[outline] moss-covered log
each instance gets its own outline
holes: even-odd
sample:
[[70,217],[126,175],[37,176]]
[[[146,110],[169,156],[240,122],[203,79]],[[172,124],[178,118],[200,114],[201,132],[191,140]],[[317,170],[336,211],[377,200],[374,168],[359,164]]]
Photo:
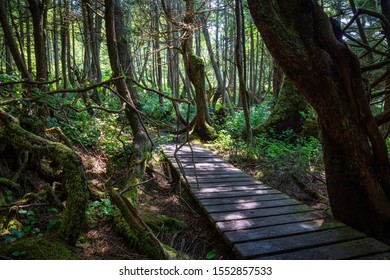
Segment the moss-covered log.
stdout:
[[70,250],[62,241],[56,239],[50,238],[30,237],[21,239],[15,242],[1,247],[0,250],[0,257],[3,256],[7,258],[29,260],[76,260],[78,259],[77,255]]
[[87,181],[84,168],[80,159],[75,152],[64,144],[50,141],[25,130],[18,124],[18,120],[13,117],[3,110],[0,109],[0,120],[2,124],[0,127],[0,138],[16,148],[22,150],[28,151],[40,156],[45,156],[57,162],[62,166],[66,181],[66,187],[68,194],[67,205],[62,219],[62,223],[60,229],[60,237],[70,245],[75,245],[81,231],[85,218],[85,211],[88,197],[87,186]]
[[14,181],[6,178],[0,178],[0,186],[3,185],[16,189],[19,189],[20,187],[20,185]]
[[[121,197],[118,192],[114,190],[110,190],[110,195],[115,204],[120,211],[125,222],[122,230],[125,231],[127,236],[131,236],[132,242],[150,257],[154,259],[169,259],[169,255],[160,241],[156,237],[153,233],[143,221],[140,217],[137,211],[134,207],[126,197]],[[130,232],[124,229],[125,228],[130,229]]]

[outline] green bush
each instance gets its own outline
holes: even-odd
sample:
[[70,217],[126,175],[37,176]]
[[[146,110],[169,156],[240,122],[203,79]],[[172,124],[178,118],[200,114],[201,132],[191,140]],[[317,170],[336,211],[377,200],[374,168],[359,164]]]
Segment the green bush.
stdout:
[[[217,119],[218,115],[213,113],[213,119],[216,124],[216,129],[223,130],[227,132],[234,138],[240,138],[244,135],[245,131],[245,123],[244,114],[242,110],[238,111],[232,116],[227,114],[223,123],[220,119]],[[268,99],[270,100],[264,102],[259,105],[253,105],[250,110],[250,116],[252,127],[256,127],[262,123],[267,119],[271,112],[272,106],[272,98]],[[218,104],[216,111],[217,112],[225,109]]]

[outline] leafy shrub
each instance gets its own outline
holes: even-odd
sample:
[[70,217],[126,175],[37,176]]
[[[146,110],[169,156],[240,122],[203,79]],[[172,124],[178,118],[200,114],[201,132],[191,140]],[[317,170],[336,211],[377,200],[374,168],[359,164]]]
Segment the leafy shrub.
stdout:
[[[223,124],[220,120],[216,120],[217,114],[214,119],[217,124],[217,130],[224,130],[228,132],[233,138],[240,138],[245,132],[245,121],[244,114],[242,110],[236,112],[233,116],[227,115]],[[270,114],[272,106],[272,98],[258,105],[253,105],[250,110],[250,116],[252,127],[256,127],[262,123],[267,119]],[[222,108],[217,107],[217,111]]]
[[172,116],[172,112],[174,112],[172,103],[168,99],[163,99],[163,105],[160,104],[158,95],[144,91],[140,91],[139,99],[139,103],[142,110],[141,111],[143,112],[154,120],[157,120],[166,122],[170,122],[173,120]]
[[113,216],[115,207],[114,206],[111,202],[110,200],[105,198],[106,199],[97,200],[89,203],[86,212],[87,221],[91,224],[93,225],[96,219],[102,219],[107,218],[111,219]]

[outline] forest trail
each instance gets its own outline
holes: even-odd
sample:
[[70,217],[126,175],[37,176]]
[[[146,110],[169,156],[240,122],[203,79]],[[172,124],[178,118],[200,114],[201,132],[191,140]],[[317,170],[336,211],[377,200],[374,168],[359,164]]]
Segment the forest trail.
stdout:
[[330,218],[321,211],[312,208],[267,185],[260,182],[225,161],[209,150],[198,145],[184,146],[174,155],[177,146],[173,143],[169,143],[162,148],[175,169],[187,181],[193,196],[240,259],[390,259],[390,246],[380,242],[352,228]]

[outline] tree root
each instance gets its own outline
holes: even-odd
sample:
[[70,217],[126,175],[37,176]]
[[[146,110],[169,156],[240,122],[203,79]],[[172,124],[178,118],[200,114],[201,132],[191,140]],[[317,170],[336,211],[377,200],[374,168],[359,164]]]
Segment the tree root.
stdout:
[[133,234],[132,238],[138,247],[153,259],[170,259],[169,255],[162,243],[158,240],[154,234],[139,216],[138,212],[126,197],[122,197],[117,191],[110,189],[110,195],[113,201],[120,211],[125,222]]
[[324,196],[322,195],[314,189],[310,187],[301,181],[297,176],[292,174],[291,176],[295,184],[302,190],[311,197],[316,200],[323,201],[328,201],[328,199]]
[[25,130],[19,126],[18,120],[10,115],[6,111],[0,109],[0,120],[3,124],[0,128],[0,138],[14,146],[17,149],[28,151],[33,153],[38,156],[44,156],[48,157],[62,165],[64,174],[66,179],[66,188],[68,193],[67,206],[63,216],[59,234],[62,239],[69,245],[75,245],[80,234],[85,218],[85,212],[87,204],[88,195],[87,186],[87,181],[84,168],[80,159],[75,152],[64,144],[50,141]]

